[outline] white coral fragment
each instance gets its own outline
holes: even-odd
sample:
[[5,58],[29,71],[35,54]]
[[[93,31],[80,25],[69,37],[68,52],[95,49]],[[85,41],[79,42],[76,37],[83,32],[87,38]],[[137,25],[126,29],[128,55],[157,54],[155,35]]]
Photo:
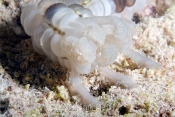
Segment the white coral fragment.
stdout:
[[[118,53],[122,53],[128,57],[132,58],[134,60],[139,64],[144,67],[158,67],[159,65],[150,60],[145,57],[138,54],[129,49],[132,43],[132,37],[134,33],[134,23],[130,21],[124,19],[120,19],[114,16],[105,16],[112,13],[114,7],[111,2],[103,0],[93,0],[88,3],[83,3],[84,7],[80,4],[72,6],[67,2],[63,0],[54,0],[50,1],[46,0],[41,0],[43,1],[38,1],[27,6],[24,9],[21,16],[21,22],[27,34],[31,36],[33,45],[35,50],[39,53],[44,54],[53,61],[61,64],[61,65],[70,69],[70,82],[71,86],[81,97],[83,104],[100,104],[100,102],[90,95],[86,89],[81,82],[81,74],[89,74],[92,70],[97,69],[103,75],[111,82],[116,85],[121,84],[129,88],[135,87],[135,83],[133,83],[129,77],[115,72],[106,67],[110,65],[116,60]],[[103,14],[95,16],[96,14],[94,9],[94,5],[100,6],[100,8],[104,10]],[[75,3],[82,3],[82,1],[71,1]]]

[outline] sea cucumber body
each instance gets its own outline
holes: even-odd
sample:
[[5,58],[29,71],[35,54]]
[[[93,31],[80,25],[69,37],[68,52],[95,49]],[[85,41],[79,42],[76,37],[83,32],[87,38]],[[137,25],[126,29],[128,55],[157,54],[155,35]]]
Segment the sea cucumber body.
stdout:
[[[130,49],[132,42],[132,37],[134,34],[134,28],[135,24],[131,21],[125,19],[121,19],[115,16],[107,16],[112,13],[113,7],[111,6],[112,2],[101,0],[93,0],[89,3],[84,5],[78,4],[71,4],[67,1],[57,0],[37,0],[37,1],[26,6],[23,11],[21,15],[21,22],[27,34],[31,36],[34,49],[40,54],[44,54],[54,62],[60,64],[65,67],[69,68],[70,72],[70,83],[73,88],[81,97],[83,104],[97,104],[100,102],[89,94],[87,90],[83,86],[81,83],[81,74],[87,74],[96,69],[102,74],[106,77],[114,84],[122,84],[129,88],[135,87],[135,83],[132,82],[129,77],[115,72],[106,67],[110,65],[116,60],[118,53],[123,53],[127,57],[132,58],[134,61],[142,66],[150,68],[159,66],[160,65],[143,56],[136,53]],[[102,9],[104,10],[102,14],[97,14],[101,12],[90,9],[99,4],[106,5]],[[76,0],[72,3],[82,3],[82,1]]]
[[[91,14],[91,17],[81,17],[80,14],[76,14],[76,7],[87,10],[86,8],[79,6],[69,7],[62,3],[55,3],[55,0],[49,3],[50,7],[46,6],[47,10],[43,8],[44,5],[40,8],[41,4],[45,4],[48,2],[43,0],[38,3],[38,1],[26,7],[23,11],[21,18],[22,23],[27,34],[31,36],[32,38],[33,45],[36,51],[40,53],[44,53],[48,57],[55,62],[59,62],[63,66],[69,68],[74,68],[78,73],[83,74],[87,74],[93,69],[92,65],[96,64],[99,66],[108,66],[114,62],[118,52],[123,49],[119,46],[118,41],[124,42],[127,41],[131,41],[132,35],[129,35],[130,31],[129,26],[127,29],[127,22],[116,17],[101,17],[102,19],[104,18],[104,22],[98,23],[99,18]],[[109,29],[113,27],[115,35],[107,34],[106,30],[111,30]],[[104,26],[108,23],[112,27],[106,27]],[[86,12],[90,14],[90,11]],[[131,43],[127,46],[129,47]],[[122,43],[123,45],[126,43]]]

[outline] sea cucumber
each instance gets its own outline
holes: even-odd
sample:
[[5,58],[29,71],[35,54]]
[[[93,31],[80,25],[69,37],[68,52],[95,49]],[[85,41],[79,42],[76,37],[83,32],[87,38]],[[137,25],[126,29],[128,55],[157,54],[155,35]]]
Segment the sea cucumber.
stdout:
[[[137,53],[130,49],[132,42],[132,38],[134,34],[134,27],[135,25],[132,21],[110,15],[115,11],[116,6],[114,1],[106,0],[84,0],[86,1],[78,0],[65,1],[63,0],[37,0],[37,1],[26,6],[23,10],[21,16],[21,22],[23,26],[26,33],[32,37],[32,41],[34,49],[40,54],[44,54],[54,62],[59,64],[70,69],[70,79],[69,79],[71,86],[80,96],[83,104],[101,104],[98,100],[91,95],[89,93],[86,88],[82,85],[81,80],[81,74],[87,74],[96,69],[97,70],[114,84],[123,84],[126,88],[131,88],[135,87],[135,85],[128,76],[115,72],[108,68],[115,60],[118,54],[121,53],[125,56],[131,58],[138,64],[142,67],[152,68],[156,68],[161,65]],[[94,10],[100,8],[103,10]],[[96,9],[95,5],[99,7],[97,7]]]

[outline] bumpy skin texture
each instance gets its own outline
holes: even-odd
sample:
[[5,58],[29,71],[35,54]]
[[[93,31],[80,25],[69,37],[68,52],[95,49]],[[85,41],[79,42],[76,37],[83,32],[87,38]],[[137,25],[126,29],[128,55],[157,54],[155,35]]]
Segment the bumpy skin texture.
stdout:
[[[99,104],[101,103],[92,96],[88,92],[81,82],[81,74],[87,74],[96,69],[103,75],[107,78],[114,84],[123,84],[125,87],[130,88],[135,87],[135,83],[133,83],[129,77],[115,72],[106,67],[115,62],[118,53],[122,53],[126,56],[132,59],[141,66],[149,68],[154,68],[159,66],[159,64],[154,62],[147,58],[136,53],[130,49],[132,42],[132,37],[134,33],[134,23],[128,20],[124,19],[120,19],[114,16],[106,16],[107,14],[111,14],[114,7],[112,6],[114,2],[109,2],[106,0],[93,0],[87,3],[80,0],[70,2],[62,0],[39,0],[34,3],[27,5],[23,10],[21,16],[21,22],[27,34],[31,36],[34,49],[40,54],[44,54],[54,62],[62,64],[61,65],[70,69],[70,87],[80,95],[82,100],[82,104]],[[98,7],[99,9],[99,4],[102,4],[103,13],[93,12],[92,8]],[[96,14],[97,16],[93,15]]]

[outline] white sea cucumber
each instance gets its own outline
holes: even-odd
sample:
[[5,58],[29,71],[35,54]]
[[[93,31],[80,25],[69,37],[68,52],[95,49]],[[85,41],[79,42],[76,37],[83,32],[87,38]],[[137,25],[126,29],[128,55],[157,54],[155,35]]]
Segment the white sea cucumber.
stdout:
[[[125,19],[121,19],[115,16],[110,16],[115,10],[114,1],[110,0],[66,0],[39,0],[26,6],[23,10],[21,16],[21,22],[23,26],[26,33],[32,37],[32,41],[34,49],[40,54],[44,54],[54,62],[59,63],[63,66],[70,69],[70,82],[71,86],[81,97],[83,104],[99,104],[100,102],[90,95],[86,88],[82,85],[81,80],[81,74],[87,74],[96,69],[107,78],[114,84],[122,83],[125,87],[130,88],[135,87],[135,85],[128,76],[114,72],[107,67],[116,61],[115,60],[118,54],[121,53],[128,57],[132,59],[141,66],[149,68],[155,68],[159,66],[159,64],[137,53],[130,49],[132,42],[132,37],[134,33],[134,28],[135,24],[131,21]],[[94,11],[93,8],[95,9],[95,5],[101,8],[101,12],[99,11]]]

